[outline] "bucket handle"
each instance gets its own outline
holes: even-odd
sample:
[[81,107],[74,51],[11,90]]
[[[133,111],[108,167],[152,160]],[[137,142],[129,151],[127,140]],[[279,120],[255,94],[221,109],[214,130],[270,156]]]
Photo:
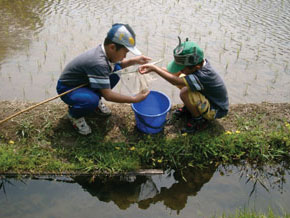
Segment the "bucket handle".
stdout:
[[143,118],[143,117],[138,114],[136,114],[138,117],[139,121],[141,121],[141,123],[148,127],[152,128],[153,129],[159,129],[164,127],[167,121],[166,119],[160,126],[157,127],[153,126],[152,126],[146,122]]

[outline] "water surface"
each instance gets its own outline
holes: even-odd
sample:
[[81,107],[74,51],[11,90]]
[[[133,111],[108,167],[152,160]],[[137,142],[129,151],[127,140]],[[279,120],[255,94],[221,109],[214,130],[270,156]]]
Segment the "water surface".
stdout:
[[[172,58],[172,50],[178,44],[177,35],[183,39],[187,37],[197,42],[205,51],[206,56],[224,79],[228,88],[231,103],[240,103],[268,101],[273,102],[290,102],[290,68],[289,64],[290,50],[290,23],[289,12],[290,2],[282,0],[229,0],[225,1],[211,0],[184,1],[176,0],[124,0],[117,3],[111,0],[102,0],[98,1],[88,0],[84,1],[76,0],[25,0],[19,1],[1,0],[0,6],[0,100],[23,100],[38,101],[56,95],[55,87],[58,78],[65,65],[73,58],[81,53],[102,43],[111,25],[116,22],[129,23],[137,33],[137,45],[142,52],[155,60],[164,59],[160,66],[165,66]],[[173,99],[173,103],[180,103],[178,89],[173,87],[160,78],[147,78],[150,88],[164,92]],[[133,94],[139,91],[139,79],[135,76],[125,76],[115,90],[125,94]]]
[[289,182],[290,176],[289,171],[281,166],[276,166],[260,168],[252,168],[244,164],[243,166],[230,166],[197,170],[189,169],[182,174],[172,171],[167,171],[164,175],[142,176],[125,176],[109,178],[63,177],[39,178],[18,180],[14,179],[2,179],[2,183],[0,195],[0,217],[119,217],[208,217],[225,213],[233,213],[238,209],[250,209],[260,212],[267,212],[269,207],[277,214],[289,213],[290,189]]

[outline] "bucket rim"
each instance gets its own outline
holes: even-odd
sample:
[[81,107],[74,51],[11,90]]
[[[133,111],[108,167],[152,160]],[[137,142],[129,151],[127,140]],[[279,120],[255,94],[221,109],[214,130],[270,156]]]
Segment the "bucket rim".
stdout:
[[152,115],[147,114],[143,113],[136,109],[134,105],[136,103],[132,103],[131,106],[134,112],[138,113],[140,115],[148,117],[156,117],[161,116],[167,113],[168,113],[169,109],[170,111],[171,105],[171,101],[169,97],[164,93],[160,91],[151,90],[150,92],[155,92],[161,94],[165,96],[169,103],[168,108],[163,112],[158,114]]

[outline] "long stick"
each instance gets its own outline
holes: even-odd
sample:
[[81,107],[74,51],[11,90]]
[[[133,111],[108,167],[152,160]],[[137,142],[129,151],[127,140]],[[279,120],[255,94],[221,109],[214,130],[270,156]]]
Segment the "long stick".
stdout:
[[60,97],[73,91],[80,88],[85,86],[89,84],[83,84],[81,85],[80,85],[74,88],[60,94],[56,96],[45,100],[37,104],[27,108],[12,115],[8,117],[3,120],[0,121],[0,125],[5,122],[11,119],[16,116],[18,116],[18,115],[33,109],[34,108],[46,103]]
[[[73,91],[80,88],[85,86],[89,84],[83,84],[60,94],[51,98],[45,100],[37,104],[27,108],[12,115],[0,121],[0,125],[5,122],[21,114],[30,110],[34,109],[34,108],[46,103],[60,97]],[[126,73],[122,73],[125,74],[126,74],[138,72],[138,70],[134,70]],[[123,74],[120,72],[124,70],[122,69],[114,72],[115,73],[121,73],[121,75]],[[162,61],[162,59],[157,61],[152,63],[152,64],[156,64]]]

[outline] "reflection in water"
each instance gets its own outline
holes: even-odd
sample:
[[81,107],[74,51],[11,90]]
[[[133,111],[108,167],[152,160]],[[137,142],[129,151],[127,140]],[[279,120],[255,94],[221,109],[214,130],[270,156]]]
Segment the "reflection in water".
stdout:
[[92,182],[88,182],[88,179],[81,177],[75,178],[75,181],[81,185],[83,189],[89,192],[92,196],[96,196],[99,200],[107,202],[113,201],[119,208],[124,210],[130,207],[131,204],[137,203],[139,208],[144,209],[148,209],[150,205],[159,202],[163,202],[165,206],[173,210],[180,211],[185,207],[189,196],[195,196],[205,183],[209,181],[215,171],[214,167],[202,170],[196,170],[188,169],[181,174],[173,171],[168,172],[163,175],[156,175],[144,177],[138,176],[132,181],[132,176],[122,181],[119,177],[115,177],[106,181],[100,179],[96,179]]
[[289,188],[289,167],[283,164],[276,166],[251,166],[247,164],[236,166],[221,166],[217,168],[197,169],[187,169],[182,173],[169,171],[163,175],[141,176],[123,176],[90,178],[79,176],[74,178],[62,177],[41,177],[19,181],[15,179],[0,177],[0,209],[2,217],[22,217],[22,215],[38,217],[69,216],[77,217],[81,215],[85,217],[95,217],[96,212],[103,217],[139,217],[143,217],[148,217],[148,212],[151,216],[168,217],[168,208],[183,217],[200,217],[199,211],[205,218],[223,212],[233,212],[237,209],[243,208],[266,212],[270,206],[275,213],[290,212],[286,205],[290,201]]
[[280,166],[274,165],[250,165],[246,163],[245,164],[233,167],[234,166],[225,166],[218,169],[222,175],[227,174],[231,174],[233,171],[233,169],[238,170],[241,179],[245,179],[246,183],[252,183],[252,189],[248,196],[252,196],[256,191],[257,193],[258,185],[264,189],[268,192],[272,190],[276,190],[283,194],[284,188],[285,183],[286,185],[286,180],[287,172],[289,172],[290,166],[288,162],[282,162]]

